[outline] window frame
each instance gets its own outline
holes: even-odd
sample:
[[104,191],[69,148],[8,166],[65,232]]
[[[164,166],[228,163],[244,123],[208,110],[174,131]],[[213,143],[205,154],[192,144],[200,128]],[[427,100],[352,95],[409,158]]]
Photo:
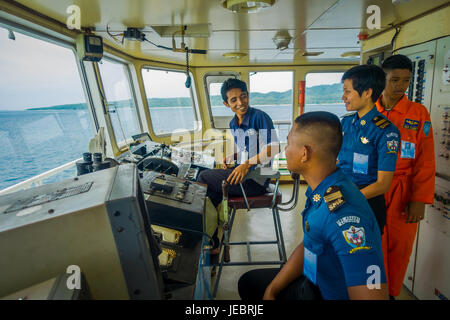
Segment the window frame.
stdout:
[[[78,57],[75,39],[61,33],[57,33],[51,30],[41,26],[36,23],[21,19],[19,23],[11,19],[17,19],[17,17],[7,14],[6,17],[0,17],[0,27],[46,43],[70,50],[72,53],[80,82],[81,88],[84,94],[84,101],[90,119],[90,123],[94,136],[98,131],[100,126],[97,115],[95,111],[94,102],[92,95],[91,88],[87,79],[88,78],[87,71],[85,67]],[[45,180],[53,176],[55,171],[56,174],[63,171],[62,167],[66,167],[80,159],[73,159],[72,161],[61,163],[57,166],[53,168],[14,184],[11,186],[0,190],[0,194],[8,193],[13,191],[27,189],[35,185],[49,184]],[[44,175],[46,178],[38,178]]]
[[[142,120],[139,112],[137,106],[136,92],[135,92],[131,75],[130,66],[130,62],[129,62],[111,54],[104,53],[102,60],[105,60],[111,63],[115,63],[120,64],[124,67],[125,75],[128,85],[130,91],[131,99],[133,105],[132,108],[136,116],[136,123],[138,130],[138,134],[143,132]],[[107,98],[105,89],[102,77],[100,70],[99,62],[95,62],[96,67],[98,71],[98,75],[97,79],[99,86],[99,90],[102,97],[102,101],[105,113],[104,112],[104,116],[109,118],[109,123],[111,123],[111,127],[114,137],[115,143],[119,150],[123,148],[128,146],[134,140],[130,137],[122,141],[118,141],[117,137],[116,137],[110,115],[109,106],[104,104],[109,103]]]
[[[281,121],[281,122],[289,120],[290,121],[290,125],[292,125],[294,120],[295,96],[295,72],[297,72],[293,69],[284,69],[280,70],[249,70],[248,75],[249,80],[248,83],[249,98],[251,94],[251,73],[255,73],[261,72],[259,73],[265,72],[263,73],[278,72],[292,72],[292,107],[291,118],[286,120],[272,120],[275,125],[275,121]],[[250,105],[252,105],[251,102],[251,98],[250,101]]]
[[59,34],[56,36],[52,35],[50,30],[38,30],[39,26],[31,22],[25,21],[28,25],[12,21],[7,18],[0,17],[0,27],[9,30],[15,31],[29,37],[59,46],[71,50],[78,70],[78,77],[79,75],[82,89],[85,95],[85,100],[88,112],[90,116],[92,128],[93,128],[96,134],[99,129],[99,122],[96,114],[92,97],[87,79],[85,67],[78,58],[76,47],[75,39]]
[[[315,74],[322,73],[340,73],[344,74],[349,68],[347,67],[346,69],[338,70],[334,69],[330,70],[320,70],[314,71],[316,70],[311,70],[305,73],[304,77],[305,85],[305,110],[306,108],[306,102],[307,78],[308,74],[315,73]],[[338,82],[341,83],[342,85],[342,82]],[[343,101],[342,103],[344,104]]]
[[220,82],[212,81],[208,81],[208,77],[227,78],[234,76],[236,77],[234,78],[241,80],[241,73],[239,72],[229,71],[217,72],[213,71],[215,72],[208,72],[204,74],[203,79],[203,84],[208,110],[210,126],[212,128],[221,130],[225,129],[229,129],[229,127],[225,128],[220,127],[216,127],[214,121],[214,117],[212,112],[211,99],[209,89],[209,85],[212,83],[218,83]]
[[[272,119],[275,129],[276,128],[280,126],[287,125],[291,128],[294,122],[295,106],[295,95],[296,91],[295,84],[295,80],[296,70],[294,69],[280,69],[276,70],[252,69],[254,70],[249,70],[248,75],[248,79],[249,79],[248,83],[249,97],[251,94],[251,73],[255,73],[261,72],[259,73],[265,72],[263,73],[276,72],[291,72],[292,74],[292,104],[291,108],[290,119],[282,120],[274,120]],[[283,138],[279,137],[280,143],[285,144],[288,142],[280,140]],[[251,97],[250,100],[250,105],[252,105],[251,101]],[[284,150],[284,148],[282,145],[282,149]]]
[[[146,107],[149,114],[150,122],[150,127],[155,137],[160,138],[164,138],[171,137],[175,132],[175,131],[167,133],[159,134],[156,133],[154,127],[148,103],[148,98],[147,93],[145,89],[145,82],[143,76],[143,71],[148,70],[146,69],[160,71],[175,72],[184,74],[187,72],[184,70],[167,68],[163,67],[158,67],[146,64],[141,66],[140,71],[140,76],[142,80],[143,88],[142,96],[144,101],[144,106]],[[191,78],[191,86],[189,90],[192,102],[192,106],[194,114],[195,122],[193,130],[177,131],[176,134],[189,134],[202,131],[202,120],[197,96],[195,83],[194,76],[190,70],[189,74]],[[194,128],[197,123],[198,127]]]

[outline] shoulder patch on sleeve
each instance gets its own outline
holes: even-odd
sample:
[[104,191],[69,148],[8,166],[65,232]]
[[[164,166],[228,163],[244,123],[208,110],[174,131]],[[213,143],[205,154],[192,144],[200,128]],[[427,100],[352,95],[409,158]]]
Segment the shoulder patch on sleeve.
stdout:
[[429,132],[431,127],[431,122],[429,121],[425,121],[424,125],[423,126],[423,130],[426,136],[428,137]]
[[385,129],[391,122],[385,118],[384,118],[380,116],[375,116],[372,120],[372,121],[374,124],[382,129]]
[[369,250],[372,248],[368,246],[366,246],[366,236],[365,231],[363,227],[356,227],[352,225],[349,229],[342,231],[342,234],[344,238],[347,243],[351,248],[350,252],[348,253],[352,254],[357,251],[362,250]]
[[330,186],[327,190],[324,195],[324,200],[330,212],[332,213],[334,212],[345,203],[345,200],[338,186]]

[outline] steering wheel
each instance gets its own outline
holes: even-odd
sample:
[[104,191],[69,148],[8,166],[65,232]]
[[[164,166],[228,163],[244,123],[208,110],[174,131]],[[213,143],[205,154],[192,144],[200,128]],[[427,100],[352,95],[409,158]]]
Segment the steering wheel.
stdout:
[[142,171],[154,171],[166,174],[173,175],[177,175],[179,170],[178,165],[173,162],[169,159],[164,157],[151,156],[143,159],[137,163],[138,169]]

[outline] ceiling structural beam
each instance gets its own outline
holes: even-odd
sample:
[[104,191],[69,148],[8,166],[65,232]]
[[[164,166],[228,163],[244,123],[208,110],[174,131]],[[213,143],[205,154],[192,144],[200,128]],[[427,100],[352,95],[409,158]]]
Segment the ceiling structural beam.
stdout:
[[432,9],[417,15],[406,20],[396,24],[393,24],[389,27],[385,29],[370,36],[369,36],[367,40],[369,40],[378,36],[402,26],[408,23],[421,18],[428,15],[441,10],[449,6],[450,6],[450,2],[449,2]]

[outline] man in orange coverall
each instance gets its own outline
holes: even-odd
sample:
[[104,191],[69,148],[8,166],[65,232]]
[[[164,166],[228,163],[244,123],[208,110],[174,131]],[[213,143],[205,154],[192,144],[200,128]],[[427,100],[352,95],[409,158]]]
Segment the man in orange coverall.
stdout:
[[425,204],[433,204],[435,181],[435,160],[432,128],[429,113],[423,105],[409,100],[404,93],[408,89],[412,72],[412,62],[408,57],[401,55],[393,55],[383,62],[382,67],[386,74],[386,87],[376,104],[378,111],[387,117],[399,129],[401,136],[401,145],[399,149],[395,173],[389,192],[385,194],[387,213],[386,224],[382,240],[382,244],[386,274],[388,281],[389,293],[392,299],[400,294],[416,235],[418,222],[424,218]]

